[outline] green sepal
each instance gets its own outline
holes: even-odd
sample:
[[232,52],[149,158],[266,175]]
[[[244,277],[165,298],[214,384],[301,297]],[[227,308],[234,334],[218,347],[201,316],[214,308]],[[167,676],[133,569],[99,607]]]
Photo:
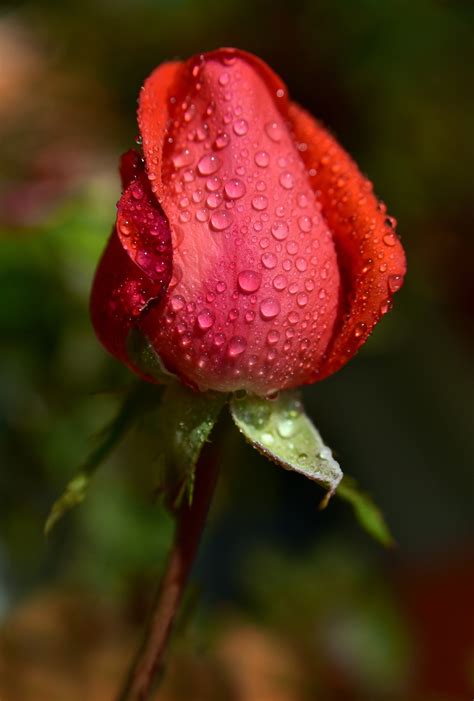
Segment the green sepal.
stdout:
[[276,400],[271,400],[248,395],[243,397],[236,395],[232,397],[230,405],[232,417],[238,428],[248,441],[262,454],[284,468],[297,472],[320,484],[327,492],[326,501],[335,491],[342,478],[342,472],[339,465],[334,459],[331,451],[323,442],[319,433],[305,412],[299,394],[295,392],[281,392]]
[[362,528],[372,536],[376,540],[386,547],[394,546],[395,542],[391,534],[381,511],[370,496],[358,487],[357,482],[351,477],[345,475],[337,490],[337,496],[347,502],[352,506],[355,516]]
[[173,511],[180,505],[185,495],[191,502],[193,490],[195,467],[201,451],[208,440],[211,432],[227,399],[227,394],[218,392],[196,392],[179,383],[172,383],[165,388],[158,412],[158,443],[160,450],[158,458],[160,471],[158,490],[163,493],[166,505]]
[[85,498],[90,482],[96,471],[139,418],[159,402],[161,391],[156,387],[140,382],[135,385],[124,400],[116,415],[108,425],[99,433],[98,442],[74,477],[69,482],[60,498],[53,505],[47,518],[44,529],[46,535],[48,535],[57,522],[70,510],[81,503]]
[[126,347],[128,355],[133,364],[146,375],[154,379],[161,384],[168,384],[179,379],[166,369],[159,355],[146,337],[135,326],[128,334],[126,342]]

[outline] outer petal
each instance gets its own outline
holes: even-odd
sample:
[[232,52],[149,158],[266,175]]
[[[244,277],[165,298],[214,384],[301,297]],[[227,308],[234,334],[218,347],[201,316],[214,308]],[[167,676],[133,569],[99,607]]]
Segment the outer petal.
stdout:
[[299,106],[291,104],[289,112],[296,138],[299,142],[303,158],[310,171],[312,186],[322,206],[322,213],[333,235],[341,268],[344,292],[342,313],[324,360],[316,369],[312,381],[319,380],[335,372],[351,358],[365,341],[377,322],[391,307],[392,295],[401,287],[406,270],[406,263],[403,249],[394,229],[396,221],[387,216],[385,206],[373,195],[371,183],[361,174],[353,160],[327,131]]
[[[193,59],[174,71],[172,84],[168,79],[166,91],[162,90],[163,74],[155,72],[144,87],[139,110],[146,164],[152,187],[169,219],[174,244],[173,279],[163,305],[147,314],[139,324],[170,369],[201,389],[234,390],[241,388],[260,394],[303,384],[321,360],[332,335],[338,311],[339,273],[333,241],[309,181],[308,173],[286,122],[287,103],[285,87],[259,59],[234,50],[222,50]],[[155,119],[161,120],[160,135],[156,133]],[[171,116],[164,133],[164,114]]]
[[121,172],[124,183],[128,184],[118,204],[117,222],[96,272],[91,297],[91,317],[97,336],[110,352],[141,375],[129,360],[126,349],[126,340],[132,326],[136,325],[143,314],[162,299],[170,282],[172,270],[172,253],[170,232],[167,220],[152,194],[143,167],[137,157],[129,152],[122,160]]

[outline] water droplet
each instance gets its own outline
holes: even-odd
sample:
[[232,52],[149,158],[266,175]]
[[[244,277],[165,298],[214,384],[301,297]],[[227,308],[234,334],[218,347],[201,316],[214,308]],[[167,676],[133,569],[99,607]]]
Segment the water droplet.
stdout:
[[367,325],[363,322],[360,322],[355,326],[354,335],[355,338],[359,338],[365,333],[367,329]]
[[298,217],[298,225],[300,229],[302,232],[306,233],[310,232],[312,227],[312,223],[311,218],[305,215]]
[[217,231],[222,231],[228,228],[232,223],[232,217],[231,213],[225,210],[218,210],[220,211],[213,212],[210,219],[210,224],[213,229]]
[[252,206],[255,210],[259,211],[263,211],[267,207],[268,203],[268,198],[264,195],[257,195],[259,196],[255,196],[252,200]]
[[191,217],[191,215],[189,211],[188,210],[184,210],[179,214],[179,218],[180,222],[185,223],[189,222]]
[[269,165],[270,159],[270,158],[269,154],[265,151],[258,151],[255,155],[254,159],[257,166],[261,168],[265,168]]
[[283,131],[281,125],[276,122],[268,122],[265,126],[265,132],[270,139],[274,142],[277,143],[281,141],[283,135]]
[[238,276],[238,285],[241,292],[248,294],[255,292],[258,290],[261,284],[261,275],[257,272],[250,270],[245,270],[240,272]]
[[225,72],[223,72],[219,77],[218,81],[221,86],[225,86],[228,85],[230,78],[229,73]]
[[247,311],[245,314],[245,320],[247,323],[251,323],[255,318],[255,312],[251,311]]
[[183,309],[186,303],[185,298],[179,295],[176,295],[172,297],[170,301],[171,307],[174,312],[177,312]]
[[276,255],[270,252],[265,252],[267,253],[262,254],[261,259],[262,263],[265,268],[270,270],[275,268],[277,264],[277,259]]
[[279,181],[280,185],[285,189],[289,190],[293,188],[294,184],[294,176],[289,172],[287,171],[280,174]]
[[383,240],[384,244],[391,247],[395,246],[396,244],[397,239],[395,234],[393,233],[389,233],[385,235],[384,234]]
[[267,343],[270,345],[275,345],[278,341],[280,337],[280,333],[276,330],[270,330],[267,335]]
[[298,194],[297,202],[299,207],[301,208],[305,208],[308,204],[308,197],[306,196],[307,195],[303,193],[299,195]]
[[280,312],[280,304],[276,299],[272,298],[266,298],[261,302],[260,307],[260,314],[264,320],[269,320],[275,318]]
[[226,196],[230,199],[239,199],[245,194],[246,190],[245,183],[244,185],[243,181],[237,178],[231,178],[225,183],[224,189]]
[[246,120],[244,119],[239,119],[234,122],[233,129],[236,135],[241,136],[245,135],[247,133],[248,129],[248,124]]
[[276,290],[281,291],[281,290],[286,289],[285,288],[287,284],[287,280],[285,276],[280,274],[275,277],[273,281],[273,285]]
[[288,319],[289,323],[294,324],[296,324],[299,320],[299,314],[295,311],[293,311],[288,314]]
[[279,434],[282,438],[288,438],[292,436],[295,432],[296,426],[294,421],[290,419],[281,419],[277,424],[277,430]]
[[298,251],[298,244],[294,241],[288,241],[286,245],[286,249],[288,253],[288,254],[293,255],[297,253]]
[[234,336],[229,340],[228,349],[228,357],[234,358],[242,354],[245,350],[247,344],[245,339],[241,336]]
[[210,194],[207,198],[206,202],[207,206],[211,208],[211,209],[215,209],[221,205],[223,200],[222,196],[219,192],[215,192]]
[[218,156],[214,154],[207,154],[202,156],[198,163],[197,167],[198,171],[201,175],[210,175],[216,172],[220,168],[221,162]]
[[269,445],[273,444],[274,440],[274,436],[270,433],[264,431],[261,435],[261,439],[264,444]]
[[196,211],[196,218],[199,222],[203,223],[207,221],[209,217],[209,213],[207,209],[205,208],[201,208]]
[[402,285],[403,281],[403,277],[400,275],[390,275],[388,278],[388,287],[389,291],[393,294],[399,290]]
[[206,184],[206,189],[210,192],[216,192],[220,187],[222,182],[220,178],[218,176],[214,176],[207,179]]
[[208,309],[202,309],[197,316],[197,324],[201,330],[205,331],[211,328],[214,323],[215,318],[213,313]]
[[295,264],[296,267],[299,272],[303,272],[307,270],[307,261],[303,258],[297,258]]
[[271,228],[271,232],[275,239],[280,241],[285,239],[288,235],[289,231],[288,225],[283,221],[275,221]]
[[216,285],[216,292],[220,294],[224,292],[226,289],[226,283],[223,281],[218,281]]
[[304,293],[299,293],[297,296],[297,302],[298,306],[302,307],[306,306],[306,305],[308,301],[308,296]]
[[228,134],[226,133],[228,132],[222,132],[218,134],[217,135],[214,144],[215,148],[219,149],[220,150],[224,148],[228,145],[230,139]]
[[192,154],[189,149],[186,148],[181,151],[172,157],[172,161],[175,168],[179,169],[192,164],[194,159]]

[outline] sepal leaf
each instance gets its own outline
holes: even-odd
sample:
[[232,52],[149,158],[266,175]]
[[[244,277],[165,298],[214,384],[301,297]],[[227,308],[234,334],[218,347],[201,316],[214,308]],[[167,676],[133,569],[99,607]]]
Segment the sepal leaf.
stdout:
[[295,392],[281,392],[276,400],[271,400],[249,395],[242,398],[237,394],[232,397],[230,405],[232,417],[238,428],[248,441],[262,454],[284,468],[302,474],[318,483],[327,490],[327,500],[335,491],[342,478],[342,472],[330,449],[324,444],[319,433],[305,412],[299,394]]
[[196,392],[179,383],[172,383],[165,388],[158,412],[158,442],[160,446],[159,461],[160,472],[159,491],[164,493],[166,503],[171,510],[175,510],[180,504],[185,494],[191,501],[195,467],[201,451],[208,440],[211,432],[227,399],[227,394],[216,392]]

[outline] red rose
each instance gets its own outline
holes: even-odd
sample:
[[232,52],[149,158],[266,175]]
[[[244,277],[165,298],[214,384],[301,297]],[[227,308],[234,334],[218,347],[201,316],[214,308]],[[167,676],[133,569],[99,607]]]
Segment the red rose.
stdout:
[[179,62],[163,64],[148,78],[140,95],[138,118],[144,157],[131,151],[122,158],[123,194],[118,204],[117,223],[97,271],[92,294],[92,319],[99,339],[110,352],[142,375],[127,351],[127,336],[136,327],[158,353],[164,365],[186,383],[201,390],[231,391],[241,389],[261,395],[321,380],[345,364],[360,347],[382,315],[389,310],[393,293],[401,286],[405,270],[405,255],[384,206],[374,197],[371,184],[332,136],[304,110],[289,100],[286,87],[264,62],[240,50],[222,49]]

